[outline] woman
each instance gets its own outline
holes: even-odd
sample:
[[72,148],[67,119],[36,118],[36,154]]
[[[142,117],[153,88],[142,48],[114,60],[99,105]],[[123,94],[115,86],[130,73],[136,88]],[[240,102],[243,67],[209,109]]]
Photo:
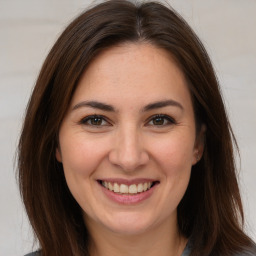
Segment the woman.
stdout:
[[98,5],[82,14],[69,25],[52,48],[42,68],[28,106],[19,145],[19,167],[20,189],[29,219],[40,245],[39,255],[191,255],[254,255],[256,251],[252,241],[242,232],[243,212],[234,164],[233,147],[236,142],[228,121],[217,81],[209,58],[202,44],[184,20],[171,9],[157,3],[134,4],[130,2],[113,0]]

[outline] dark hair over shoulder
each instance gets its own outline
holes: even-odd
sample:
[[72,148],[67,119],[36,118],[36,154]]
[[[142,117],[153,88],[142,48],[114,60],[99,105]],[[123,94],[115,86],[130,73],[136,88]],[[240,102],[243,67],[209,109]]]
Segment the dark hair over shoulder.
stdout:
[[42,255],[89,255],[87,249],[89,237],[83,221],[81,210],[69,191],[64,176],[62,166],[55,158],[55,151],[58,144],[58,136],[59,128],[66,112],[80,77],[93,58],[103,50],[118,44],[129,42],[140,43],[149,43],[170,52],[185,75],[193,101],[198,131],[203,123],[207,128],[205,139],[205,150],[201,161],[193,167],[190,182],[185,195],[178,207],[178,221],[180,232],[193,241],[192,255],[230,255],[234,252],[238,252],[249,246],[252,241],[242,232],[243,216],[243,210],[236,175],[233,148],[236,143],[226,113],[217,80],[210,60],[203,45],[185,21],[173,10],[157,2],[148,2],[137,4],[123,0],[111,0],[100,4],[88,10],[75,19],[65,30],[52,48],[43,65],[28,105],[18,149],[18,165],[20,189],[29,219],[42,250]]

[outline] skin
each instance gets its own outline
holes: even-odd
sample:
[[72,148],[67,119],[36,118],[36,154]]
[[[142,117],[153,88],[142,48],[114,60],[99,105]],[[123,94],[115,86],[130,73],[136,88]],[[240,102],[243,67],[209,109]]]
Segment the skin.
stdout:
[[[83,75],[74,94],[68,111],[62,123],[59,134],[59,146],[56,150],[56,158],[63,163],[64,171],[68,186],[72,194],[84,212],[84,220],[91,236],[91,255],[181,255],[187,240],[179,234],[177,223],[177,207],[187,188],[191,172],[191,167],[195,164],[202,153],[203,147],[202,138],[203,132],[196,136],[194,111],[189,90],[183,74],[170,54],[149,44],[139,43],[134,44],[130,43],[116,46],[105,51],[95,58]],[[108,198],[97,181],[110,178],[121,178],[127,180],[138,178],[152,179],[158,181],[151,196],[139,203],[127,205],[118,203]],[[115,111],[107,111],[83,104],[83,102],[95,101],[111,105]],[[172,99],[176,104],[141,111],[148,104]],[[104,116],[104,119],[98,119],[98,123],[92,123],[91,118],[85,122],[84,118],[95,114]],[[163,114],[172,118],[173,122],[165,118],[155,119],[156,114]]]

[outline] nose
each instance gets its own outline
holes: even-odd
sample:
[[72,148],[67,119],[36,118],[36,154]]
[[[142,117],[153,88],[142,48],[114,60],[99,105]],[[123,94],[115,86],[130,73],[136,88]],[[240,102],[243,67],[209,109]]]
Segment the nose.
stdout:
[[121,130],[116,134],[112,148],[109,154],[109,158],[110,162],[120,168],[124,171],[133,171],[138,169],[147,164],[149,160],[149,156],[146,150],[143,146],[142,138],[139,132],[135,127],[127,127]]

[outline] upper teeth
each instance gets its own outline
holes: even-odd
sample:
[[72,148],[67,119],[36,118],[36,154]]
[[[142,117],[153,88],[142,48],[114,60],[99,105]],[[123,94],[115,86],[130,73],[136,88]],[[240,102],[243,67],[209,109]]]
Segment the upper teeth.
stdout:
[[133,184],[129,185],[123,184],[114,183],[103,181],[102,184],[103,186],[111,191],[115,192],[116,193],[131,194],[135,194],[139,192],[142,192],[147,190],[151,187],[153,183],[151,182],[146,182],[137,184]]

